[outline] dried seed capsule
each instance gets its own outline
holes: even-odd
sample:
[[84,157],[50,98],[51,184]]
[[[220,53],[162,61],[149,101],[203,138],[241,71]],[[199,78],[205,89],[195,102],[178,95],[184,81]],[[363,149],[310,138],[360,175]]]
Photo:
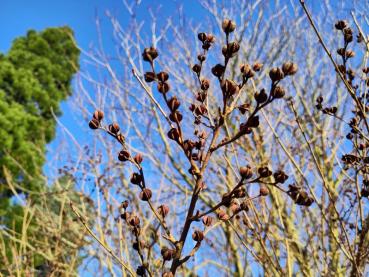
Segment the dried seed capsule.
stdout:
[[169,207],[168,206],[163,204],[164,205],[160,205],[158,208],[158,213],[164,218],[168,215],[169,211]]
[[130,181],[132,184],[139,185],[142,181],[142,176],[138,173],[133,173],[131,177]]
[[133,157],[134,161],[138,164],[141,164],[143,160],[143,156],[140,154],[136,154],[134,158]]
[[110,132],[114,134],[118,134],[118,133],[120,130],[120,128],[118,124],[116,123],[112,123],[114,124],[110,124],[108,128]]
[[207,36],[206,33],[202,33],[204,32],[198,34],[198,38],[201,42],[205,42],[207,40]]
[[262,185],[261,187],[260,185],[259,194],[262,196],[267,196],[269,194],[269,190],[266,186]]
[[222,23],[222,28],[225,33],[228,34],[234,31],[236,27],[236,26],[235,22],[229,19],[224,19]]
[[282,70],[285,76],[290,75],[294,75],[297,71],[298,69],[297,65],[291,62],[287,62],[282,65]]
[[240,66],[240,70],[242,74],[245,78],[252,78],[254,75],[254,73],[251,67],[249,66],[251,65],[245,64],[241,64]]
[[225,67],[223,65],[219,64],[215,65],[212,69],[212,71],[211,69],[213,75],[219,78],[220,77],[222,76],[225,70]]
[[276,183],[280,183],[282,184],[287,180],[289,176],[287,175],[282,171],[275,171],[273,175]]
[[131,216],[128,221],[129,224],[134,227],[138,226],[140,223],[140,219],[136,216]]
[[173,273],[172,274],[169,270],[168,272],[164,272],[162,275],[162,277],[173,277],[174,276]]
[[261,89],[259,93],[255,93],[254,96],[254,97],[258,104],[261,104],[268,100],[268,95],[266,94],[265,89]]
[[140,265],[142,266],[138,266],[136,270],[136,274],[139,276],[145,276],[145,274],[146,270],[144,266]]
[[152,195],[152,191],[150,189],[146,188],[144,188],[140,193],[140,199],[143,201],[147,201],[151,199]]
[[121,150],[118,155],[118,158],[119,160],[125,162],[123,161],[128,161],[130,158],[130,154],[129,152],[125,150]]
[[241,176],[243,179],[247,179],[251,178],[253,174],[250,166],[248,165],[244,167],[240,167],[239,171]]
[[157,76],[158,80],[162,82],[166,82],[169,78],[169,77],[168,73],[163,71],[163,72],[158,73]]
[[273,82],[281,80],[284,78],[284,74],[282,70],[279,68],[272,68],[269,72],[269,76]]
[[100,123],[97,119],[93,118],[89,123],[89,127],[94,130],[94,129],[98,129],[100,125]]
[[158,53],[156,49],[153,47],[149,47],[151,48],[145,48],[143,53],[142,56],[144,61],[152,62],[154,59],[158,57]]
[[198,55],[197,58],[200,62],[204,62],[206,60],[206,56],[204,55]]
[[284,88],[280,86],[276,86],[272,91],[272,96],[277,99],[283,98],[285,94],[285,92]]
[[345,29],[347,25],[345,21],[344,20],[340,20],[335,23],[335,27],[337,30],[341,30]]
[[99,121],[101,121],[103,119],[104,115],[103,111],[99,110],[96,110],[93,115],[93,118]]
[[234,81],[226,79],[223,83],[222,85],[222,89],[225,94],[225,95],[230,96],[237,94],[239,92],[239,88],[237,84]]
[[172,260],[173,256],[174,258],[175,250],[167,248],[168,247],[163,247],[161,250],[161,254],[163,258],[164,261],[168,261]]
[[173,96],[170,100],[169,98],[168,105],[169,109],[172,111],[176,111],[179,107],[180,106],[180,102],[175,95],[174,98]]
[[201,89],[204,90],[208,90],[210,85],[210,84],[209,80],[205,79],[204,79],[202,80],[201,81]]
[[202,218],[202,222],[205,226],[210,227],[212,224],[213,218],[210,216],[205,216]]
[[202,231],[196,230],[192,235],[193,240],[199,242],[200,242],[204,239],[204,235]]
[[146,72],[144,75],[144,77],[145,81],[149,83],[155,81],[155,79],[156,77],[154,72]]
[[168,92],[170,89],[170,87],[168,83],[166,82],[160,82],[157,87],[158,91],[164,94]]
[[176,111],[172,112],[169,116],[170,120],[174,122],[181,122],[183,118],[182,114],[178,111]]
[[263,66],[263,64],[258,62],[256,64],[255,62],[252,68],[254,71],[259,72]]
[[201,66],[198,64],[194,64],[196,65],[193,65],[192,69],[195,73],[199,74],[201,71]]
[[169,134],[167,134],[169,138],[178,142],[180,137],[180,135],[178,129],[174,128],[173,128],[167,133]]
[[218,218],[223,221],[225,221],[229,219],[229,216],[222,210],[221,209],[218,213]]
[[255,115],[257,116],[253,116],[253,117],[248,119],[247,122],[247,127],[251,128],[255,128],[259,126],[260,122],[259,124],[259,116]]
[[272,175],[272,173],[269,169],[268,167],[262,167],[258,169],[258,173],[260,177],[264,178],[268,177]]

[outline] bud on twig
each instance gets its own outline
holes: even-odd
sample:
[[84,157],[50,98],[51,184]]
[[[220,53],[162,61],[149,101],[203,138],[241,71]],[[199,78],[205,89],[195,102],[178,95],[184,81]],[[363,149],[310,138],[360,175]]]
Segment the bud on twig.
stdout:
[[146,188],[144,188],[140,193],[140,199],[143,201],[147,201],[151,199],[152,195],[152,191],[150,189]]
[[235,22],[229,19],[224,19],[226,20],[223,20],[222,24],[222,28],[225,33],[228,34],[234,31],[236,27],[236,26]]

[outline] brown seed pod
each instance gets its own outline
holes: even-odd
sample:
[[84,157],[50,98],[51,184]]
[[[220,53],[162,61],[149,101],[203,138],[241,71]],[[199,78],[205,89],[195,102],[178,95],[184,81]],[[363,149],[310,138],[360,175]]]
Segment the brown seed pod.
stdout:
[[167,248],[168,247],[163,247],[161,250],[161,254],[163,258],[164,261],[168,261],[172,260],[173,256],[174,258],[175,250]]
[[131,226],[136,227],[140,224],[140,220],[139,217],[135,216],[131,216],[128,220],[128,222]]
[[183,118],[182,114],[178,111],[176,111],[172,112],[169,116],[170,120],[174,122],[181,122]]
[[254,75],[254,73],[252,69],[249,64],[241,64],[240,66],[240,70],[243,76],[243,77],[248,78],[252,78]]
[[355,56],[355,52],[351,50],[347,50],[349,51],[346,51],[346,57],[349,58],[353,58]]
[[268,167],[261,167],[258,169],[258,173],[260,177],[264,178],[268,177],[272,175],[272,173],[269,169]]
[[169,211],[169,207],[166,205],[163,204],[159,206],[158,209],[158,213],[164,218],[168,215]]
[[114,122],[115,123],[110,124],[108,127],[109,131],[113,134],[118,134],[118,133],[120,130],[120,128],[118,124]]
[[276,86],[272,91],[272,96],[277,99],[283,98],[285,94],[285,92],[284,88],[280,86]]
[[192,235],[193,240],[197,242],[201,242],[204,238],[204,233],[202,231],[196,230]]
[[206,60],[206,56],[204,55],[198,55],[197,58],[200,62],[204,62]]
[[206,227],[210,227],[212,224],[213,218],[210,216],[203,216],[202,221],[202,222]]
[[142,154],[136,154],[134,158],[133,157],[134,160],[137,164],[141,164],[143,160],[143,158]]
[[100,124],[100,123],[97,119],[93,118],[93,119],[89,121],[89,127],[94,130],[99,128]]
[[142,181],[142,176],[138,173],[133,173],[131,177],[130,182],[133,184],[139,185]]
[[269,72],[269,76],[273,82],[281,80],[284,78],[284,74],[282,70],[281,69],[276,67],[277,68],[272,68]]
[[207,39],[207,34],[205,33],[200,33],[198,34],[198,38],[201,42],[205,42]]
[[246,191],[244,187],[241,187],[237,188],[234,192],[234,196],[237,198],[242,198],[246,196]]
[[259,126],[260,122],[259,121],[259,116],[255,115],[257,116],[254,116],[248,119],[246,125],[247,123],[247,127],[251,128],[255,128]]
[[201,89],[204,90],[208,90],[210,86],[210,84],[209,80],[205,79],[202,79],[201,82]]
[[223,221],[225,221],[229,219],[229,217],[227,213],[222,210],[221,209],[218,213],[218,218]]
[[228,34],[234,31],[236,27],[236,26],[235,22],[229,19],[224,19],[222,23],[222,28],[225,33]]
[[128,161],[130,158],[131,157],[129,152],[125,150],[121,150],[118,155],[118,158],[119,160],[125,162],[123,161]]
[[263,64],[258,62],[254,63],[254,64],[252,68],[254,71],[259,72],[263,66]]
[[215,65],[211,70],[213,75],[219,78],[220,77],[222,76],[225,70],[225,67],[223,65],[219,64]]
[[340,20],[335,23],[335,27],[337,30],[341,30],[345,29],[347,25],[345,21],[344,20]]
[[178,142],[179,140],[180,135],[178,129],[174,128],[173,128],[167,133],[169,134],[167,134],[169,138]]
[[133,249],[137,251],[140,249],[144,249],[146,245],[145,243],[146,242],[142,240],[138,243],[136,240],[133,244]]
[[152,62],[154,59],[158,57],[158,53],[156,49],[153,47],[149,47],[151,48],[145,48],[143,53],[142,56],[144,61]]
[[99,110],[96,110],[93,115],[93,118],[99,121],[101,121],[103,119],[104,115],[103,111]]
[[337,54],[343,57],[345,56],[345,48],[341,48],[337,49]]
[[275,171],[273,175],[276,183],[280,183],[282,184],[287,180],[289,176],[287,175],[282,171]]
[[234,81],[226,79],[223,83],[222,85],[222,89],[225,94],[225,95],[230,96],[237,94],[239,92],[239,88],[237,84]]
[[180,102],[177,98],[176,96],[173,97],[168,100],[168,106],[171,111],[175,111],[179,108],[180,104]]
[[160,82],[157,87],[158,91],[164,94],[168,92],[170,89],[170,85],[166,82]]
[[169,77],[168,73],[163,71],[163,72],[158,73],[157,76],[158,80],[162,82],[166,82],[169,78]]
[[147,201],[151,199],[152,195],[152,191],[150,189],[146,188],[144,188],[140,193],[140,195],[139,196],[142,201]]
[[298,70],[298,68],[296,64],[291,62],[287,62],[282,65],[282,70],[285,76],[290,75],[294,75]]
[[262,185],[261,187],[260,185],[259,194],[262,196],[267,196],[269,194],[269,190],[266,186]]
[[136,270],[136,274],[139,276],[145,276],[146,272],[146,270],[144,266],[140,265],[141,266],[138,266]]
[[201,65],[197,64],[193,65],[192,69],[195,73],[199,74],[201,71]]
[[242,178],[244,179],[248,179],[252,177],[253,173],[251,167],[248,165],[244,167],[240,167],[239,172]]
[[146,72],[144,75],[144,77],[145,81],[149,83],[155,81],[156,77],[154,72]]
[[172,274],[169,270],[168,272],[164,272],[162,275],[162,277],[174,277],[173,272]]
[[265,89],[261,89],[259,93],[255,93],[254,96],[255,99],[258,104],[261,104],[267,101],[268,97],[268,96],[265,91]]

